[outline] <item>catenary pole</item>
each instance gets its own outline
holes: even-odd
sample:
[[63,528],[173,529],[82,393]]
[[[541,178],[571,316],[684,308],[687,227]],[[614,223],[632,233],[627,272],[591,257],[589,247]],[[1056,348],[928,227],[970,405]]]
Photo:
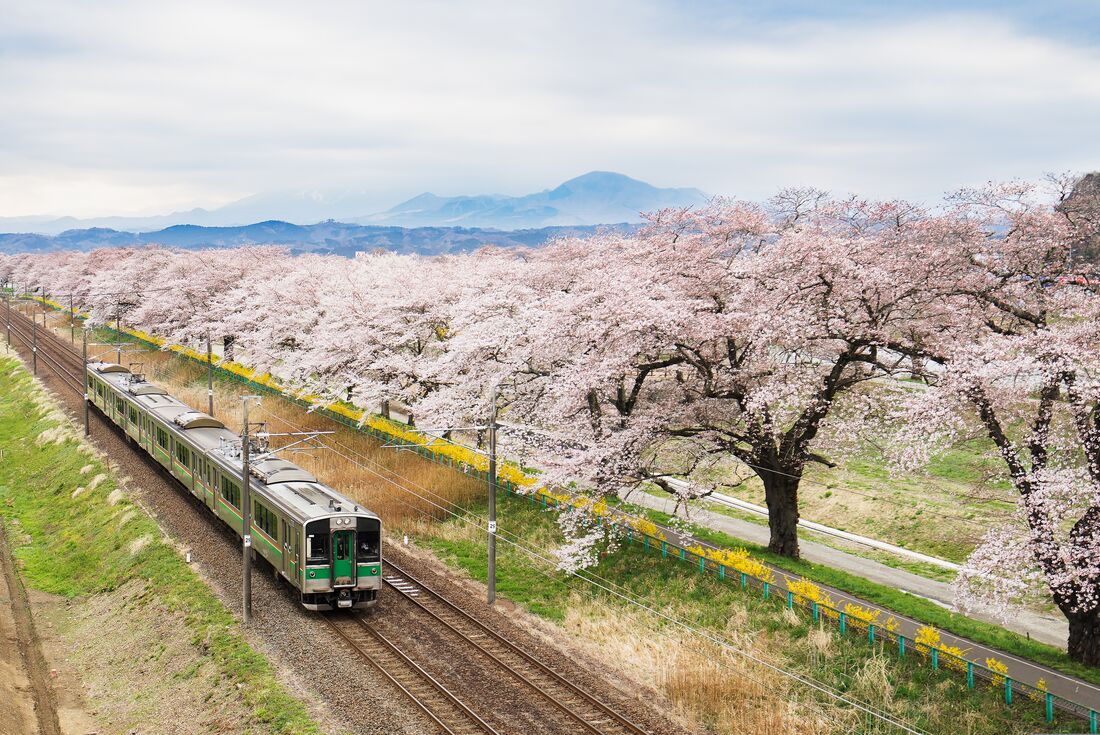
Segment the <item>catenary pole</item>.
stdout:
[[241,449],[242,471],[241,506],[242,523],[243,597],[242,601],[243,619],[246,624],[251,620],[251,549],[252,543],[251,534],[250,459],[250,450],[248,410],[249,402],[254,400],[259,402],[259,396],[243,396],[242,401],[243,414],[242,419]]
[[6,325],[7,345],[10,350],[11,344],[10,328],[11,302],[11,295],[5,293],[6,311]]
[[87,370],[87,330],[85,327],[82,331],[83,339],[82,350],[84,369],[84,374],[83,378],[84,386],[84,420],[85,436],[90,435],[89,410],[89,400]]
[[208,328],[206,332],[207,354],[208,369],[207,373],[208,401],[208,414],[213,418],[214,412],[213,375],[212,350],[210,332]]
[[116,363],[121,365],[121,304],[116,304]]
[[69,294],[70,308],[70,327],[71,343],[75,345],[75,315],[73,295]]
[[33,373],[37,376],[37,317],[32,309],[31,315],[32,321],[32,357]]
[[491,408],[489,428],[488,509],[488,576],[487,601],[489,605],[495,604],[496,588],[496,534],[497,530],[496,509],[497,472],[496,465],[497,413],[497,389],[494,385],[491,394]]

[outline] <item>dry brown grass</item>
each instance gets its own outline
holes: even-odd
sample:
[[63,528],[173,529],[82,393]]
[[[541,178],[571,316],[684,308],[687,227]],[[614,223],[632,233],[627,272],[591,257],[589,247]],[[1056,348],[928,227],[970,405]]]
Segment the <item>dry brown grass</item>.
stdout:
[[[250,407],[250,423],[266,422],[268,431],[275,433],[298,431],[335,431],[318,439],[327,447],[305,451],[289,451],[281,455],[308,470],[321,480],[377,513],[392,530],[408,529],[420,522],[443,519],[451,512],[461,513],[471,499],[485,493],[485,483],[447,467],[430,462],[407,451],[384,447],[379,441],[275,396],[264,395],[259,406]],[[163,351],[148,351],[148,353],[124,355],[124,362],[143,362],[146,376],[192,407],[205,411],[207,407],[206,373],[201,366]],[[221,382],[216,386],[214,409],[216,417],[234,431],[241,431],[241,397],[251,392],[243,385]],[[294,440],[287,438],[272,438],[272,447],[283,446]]]
[[[788,680],[762,666],[755,665],[716,645],[703,642],[688,633],[668,630],[655,634],[651,622],[596,603],[578,595],[571,600],[564,626],[571,638],[590,651],[595,659],[615,662],[630,678],[646,687],[691,729],[734,735],[786,735],[790,733],[822,734],[836,731],[837,718],[844,719],[846,714],[831,709],[827,713],[794,695]],[[774,642],[762,637],[748,648],[761,658],[770,658]]]
[[[690,729],[726,735],[784,735],[788,733],[893,732],[851,709],[821,702],[813,693],[763,665],[756,664],[684,631],[667,628],[655,631],[653,621],[576,593],[570,600],[564,622],[558,628],[577,646],[597,660],[607,662],[614,678],[631,691],[641,690]],[[379,513],[392,533],[473,539],[483,532],[469,524],[437,524],[447,513],[439,506],[454,507],[455,512],[486,491],[483,483],[404,451],[385,448],[377,441],[273,396],[264,396],[262,403],[250,413],[253,421],[266,421],[270,431],[334,430],[321,439],[332,448],[288,456],[319,478]],[[148,375],[186,403],[204,411],[206,407],[205,371],[199,366],[163,352],[152,351],[123,361],[143,361]],[[762,660],[788,665],[785,649],[791,642],[783,633],[751,633],[746,607],[730,606],[724,633],[737,647]],[[895,711],[894,691],[884,657],[876,657],[848,670],[854,696],[890,711]],[[242,385],[218,383],[214,413],[232,429],[240,430]],[[837,641],[824,629],[809,632],[806,642],[813,652],[811,664],[837,656]],[[690,612],[673,599],[661,604],[664,613],[691,619]],[[943,706],[944,695],[938,692],[929,706]],[[960,731],[969,731],[974,724],[967,717]]]

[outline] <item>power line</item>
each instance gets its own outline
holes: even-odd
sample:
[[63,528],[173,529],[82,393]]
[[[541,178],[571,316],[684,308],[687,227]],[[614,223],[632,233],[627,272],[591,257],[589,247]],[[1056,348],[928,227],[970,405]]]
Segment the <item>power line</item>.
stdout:
[[[694,627],[689,623],[655,609],[638,600],[634,594],[620,585],[590,573],[566,572],[570,576],[575,577],[660,618],[771,670],[789,677],[821,693],[825,694],[905,731],[919,735],[922,731],[913,729],[883,713],[875,711],[869,706],[852,699],[824,684],[787,670],[778,664],[769,662],[743,650],[724,639]],[[460,514],[414,491],[351,457],[328,446],[322,440],[321,445],[353,464],[404,491],[438,508],[464,523],[476,524],[481,530],[480,518],[472,518],[466,514]],[[501,540],[513,546],[529,556],[542,562],[556,566],[556,562],[521,541],[502,536]],[[268,414],[274,419],[296,430],[301,430],[296,424],[283,417]],[[386,471],[418,488],[423,487],[392,470]],[[539,572],[552,579],[551,575],[540,568]],[[363,459],[375,464],[372,460],[359,454]]]

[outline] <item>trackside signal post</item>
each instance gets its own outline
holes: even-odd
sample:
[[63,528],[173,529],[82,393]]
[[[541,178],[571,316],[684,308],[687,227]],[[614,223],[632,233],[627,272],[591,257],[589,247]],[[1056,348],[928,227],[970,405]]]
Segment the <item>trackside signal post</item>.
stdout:
[[82,329],[83,339],[82,349],[83,361],[85,368],[85,374],[81,377],[84,384],[83,390],[84,400],[84,420],[85,436],[90,435],[89,411],[89,403],[90,397],[88,393],[88,387],[87,366],[88,330],[86,326]]
[[213,374],[212,349],[209,329],[206,334],[207,357],[208,367],[207,376],[208,398],[208,415],[214,417],[214,412]]
[[251,531],[250,465],[250,447],[248,410],[250,401],[260,402],[260,396],[242,396],[243,426],[241,437],[242,483],[241,495],[242,515],[242,525],[243,595],[242,606],[243,622],[248,623],[251,618],[251,548],[252,544]]
[[491,393],[491,408],[488,429],[489,455],[488,486],[488,566],[487,601],[489,605],[495,604],[496,588],[496,535],[497,531],[496,508],[497,472],[496,465],[497,419],[497,387],[494,386]]

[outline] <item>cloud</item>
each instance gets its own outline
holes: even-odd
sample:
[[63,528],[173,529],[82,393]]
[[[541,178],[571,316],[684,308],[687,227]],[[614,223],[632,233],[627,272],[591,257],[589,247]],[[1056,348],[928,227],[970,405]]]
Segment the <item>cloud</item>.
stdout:
[[761,198],[781,185],[806,183],[869,195],[933,198],[947,188],[989,178],[1034,177],[1046,170],[1094,168],[1100,160],[1100,54],[1085,42],[1040,34],[983,13],[908,14],[897,17],[737,17],[717,11],[690,14],[677,4],[448,2],[370,3],[58,2],[0,3],[0,97],[9,113],[0,117],[0,216],[46,212],[82,215],[158,211],[224,201],[262,190],[353,187],[372,192],[380,208],[428,187],[441,193],[526,192],[591,169],[614,169],[664,185],[699,186],[712,192]]

